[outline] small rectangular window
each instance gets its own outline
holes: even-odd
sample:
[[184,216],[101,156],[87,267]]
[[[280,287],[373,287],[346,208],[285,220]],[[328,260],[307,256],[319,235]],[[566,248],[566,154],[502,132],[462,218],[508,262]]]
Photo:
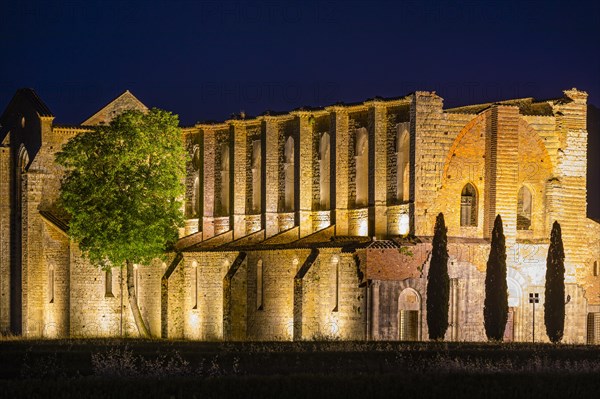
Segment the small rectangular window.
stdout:
[[256,304],[257,310],[263,310],[263,301],[264,297],[263,288],[263,264],[262,260],[257,261],[256,278]]
[[48,291],[49,303],[54,303],[54,268],[50,266],[48,273]]
[[105,297],[114,297],[112,290],[112,271],[113,270],[109,269],[105,271]]
[[194,285],[193,290],[193,296],[192,300],[193,304],[194,304],[192,309],[198,309],[198,285],[199,281],[198,274],[199,273],[197,263],[193,262],[192,266],[193,272],[193,281]]
[[340,280],[340,271],[339,260],[335,257],[332,262],[335,269],[334,272],[335,273],[334,277],[335,279],[334,284],[335,293],[334,291],[335,299],[335,306],[333,310],[333,312],[338,312],[339,308]]

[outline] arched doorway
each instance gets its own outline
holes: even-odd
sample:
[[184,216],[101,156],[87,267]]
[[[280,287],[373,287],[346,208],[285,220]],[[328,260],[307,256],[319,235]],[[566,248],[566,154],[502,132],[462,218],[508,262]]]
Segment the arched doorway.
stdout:
[[406,288],[400,293],[398,303],[399,314],[398,317],[398,322],[399,340],[404,341],[419,341],[421,300],[419,293],[411,288]]
[[504,342],[511,342],[515,341],[515,337],[517,314],[518,309],[521,301],[522,295],[522,290],[519,284],[511,277],[507,277],[508,295],[508,316],[503,339]]

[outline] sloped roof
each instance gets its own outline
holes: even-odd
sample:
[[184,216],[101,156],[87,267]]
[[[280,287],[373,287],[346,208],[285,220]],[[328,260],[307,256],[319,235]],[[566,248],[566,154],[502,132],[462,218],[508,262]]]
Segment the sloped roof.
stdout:
[[107,124],[117,115],[127,110],[135,110],[146,111],[149,109],[127,89],[126,91],[121,94],[112,100],[98,111],[80,124],[84,126],[90,126],[102,124]]
[[478,114],[494,105],[510,105],[519,107],[520,113],[524,115],[553,116],[553,111],[550,103],[559,101],[561,99],[539,101],[531,97],[525,98],[507,100],[480,104],[476,104],[452,108],[443,110],[448,113]]
[[43,219],[57,228],[62,232],[66,234],[69,229],[68,222],[59,216],[50,211],[44,210],[40,210],[39,212]]
[[5,117],[10,116],[6,113],[10,113],[13,105],[23,100],[29,103],[35,110],[40,117],[52,117],[54,116],[52,112],[47,105],[43,102],[39,96],[33,89],[29,88],[22,88],[18,89],[3,113],[1,119],[5,121]]

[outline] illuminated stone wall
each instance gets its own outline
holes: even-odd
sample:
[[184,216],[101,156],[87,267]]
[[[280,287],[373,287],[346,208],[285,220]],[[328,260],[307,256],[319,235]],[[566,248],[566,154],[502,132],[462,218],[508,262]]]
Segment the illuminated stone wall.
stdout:
[[[399,339],[401,313],[419,305],[419,338],[427,339],[425,304],[430,239],[437,214],[443,211],[450,236],[451,326],[447,340],[484,340],[482,300],[490,231],[496,214],[502,215],[507,243],[508,280],[515,341],[530,341],[532,314],[527,294],[538,291],[543,301],[545,262],[553,220],[561,222],[566,253],[567,315],[565,342],[586,342],[587,313],[600,313],[600,275],[593,262],[600,262],[600,224],[586,218],[586,93],[568,89],[560,99],[538,102],[527,98],[444,110],[442,98],[433,92],[419,92],[397,99],[376,99],[353,105],[341,105],[252,118],[241,115],[219,124],[202,123],[182,129],[187,155],[184,208],[186,220],[177,249],[184,257],[167,273],[171,260],[138,266],[137,277],[140,308],[153,336],[205,340],[281,340],[327,338],[354,339]],[[56,205],[62,172],[53,159],[62,144],[86,127],[52,125],[52,115],[39,117],[20,100],[10,106],[23,109],[28,122],[19,129],[20,120],[11,121],[12,135],[3,137],[0,152],[0,230],[0,330],[11,328],[11,296],[21,296],[22,333],[29,336],[98,336],[137,335],[119,269],[113,269],[111,296],[106,293],[106,273],[86,261],[67,237],[63,211]],[[129,108],[147,109],[127,91],[86,121],[85,125],[108,123],[115,114]],[[399,198],[398,130],[409,131],[409,199]],[[320,139],[325,132],[330,136],[330,208],[321,205]],[[476,192],[476,216],[471,226],[461,223],[461,192],[470,183]],[[366,131],[368,176],[364,184],[357,177],[356,139],[358,130]],[[525,186],[531,194],[530,226],[520,229],[517,222],[518,192]],[[16,207],[16,158],[21,144],[27,149],[30,160],[21,181],[22,202]],[[260,141],[260,212],[255,209],[253,150],[256,141]],[[375,257],[361,259],[373,237],[395,243]],[[536,340],[545,340],[542,305],[536,313]],[[409,245],[415,253],[411,261],[396,255],[400,245]],[[15,266],[23,273],[19,290],[10,289]],[[289,137],[294,139],[293,160],[286,159],[285,145]],[[357,193],[366,193],[365,205],[356,205]],[[229,162],[224,166],[222,149],[228,145]],[[294,197],[285,204],[292,177]],[[377,273],[367,277],[362,273],[370,267],[377,268]],[[222,204],[224,189],[228,194],[228,204]],[[403,242],[406,232],[417,238]]]

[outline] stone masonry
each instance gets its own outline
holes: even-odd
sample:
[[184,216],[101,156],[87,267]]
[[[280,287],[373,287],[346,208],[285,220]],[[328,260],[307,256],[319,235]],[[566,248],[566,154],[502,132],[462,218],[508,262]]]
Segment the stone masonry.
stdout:
[[[135,266],[135,283],[142,315],[155,337],[216,341],[341,339],[348,340],[427,340],[426,287],[434,220],[441,211],[448,225],[450,292],[449,327],[445,339],[456,341],[484,341],[483,312],[485,269],[490,247],[490,234],[495,216],[502,215],[507,246],[509,317],[505,333],[505,341],[531,341],[532,310],[527,297],[538,292],[543,306],[545,265],[552,222],[561,223],[565,248],[566,319],[564,343],[600,343],[600,223],[586,217],[587,93],[572,88],[555,100],[540,101],[526,98],[444,109],[443,99],[434,92],[418,92],[392,99],[375,98],[361,103],[249,117],[244,114],[220,123],[201,123],[181,128],[187,155],[184,208],[186,224],[180,230],[180,240],[166,260]],[[20,89],[0,118],[0,330],[29,337],[137,336],[121,267],[106,271],[88,262],[68,235],[68,217],[57,204],[62,172],[53,159],[56,153],[72,136],[106,123],[126,109],[148,110],[128,90],[79,125],[54,125],[54,115],[32,89]],[[536,313],[536,340],[545,341],[542,305]]]

